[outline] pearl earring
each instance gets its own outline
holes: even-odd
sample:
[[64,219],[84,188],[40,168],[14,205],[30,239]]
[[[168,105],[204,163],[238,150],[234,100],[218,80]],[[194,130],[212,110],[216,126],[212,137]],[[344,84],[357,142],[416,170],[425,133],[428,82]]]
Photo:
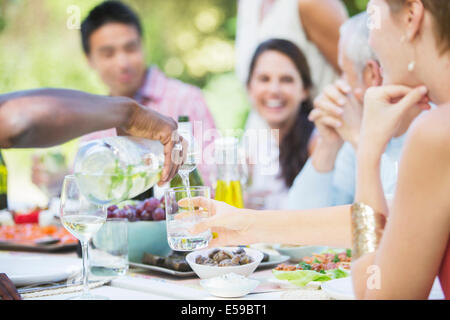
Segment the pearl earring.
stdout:
[[415,61],[411,61],[408,65],[408,70],[409,72],[413,72],[415,68]]

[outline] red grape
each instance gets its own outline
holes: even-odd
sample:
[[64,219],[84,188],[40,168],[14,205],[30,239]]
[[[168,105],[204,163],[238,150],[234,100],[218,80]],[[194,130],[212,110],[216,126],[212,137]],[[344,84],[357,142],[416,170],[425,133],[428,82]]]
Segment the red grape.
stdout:
[[141,216],[141,220],[146,221],[152,221],[152,216],[151,212],[145,211],[143,212],[142,212]]
[[136,207],[136,211],[138,214],[142,214],[145,210],[144,208],[144,204],[143,203],[139,203]]
[[117,218],[117,215],[113,212],[109,211],[107,214],[107,217],[108,219]]
[[142,215],[145,211],[144,208],[143,203],[140,203],[135,206],[136,217],[138,221],[139,220],[140,220],[142,216]]
[[117,205],[112,205],[108,207],[107,210],[111,212],[113,212],[117,209],[118,209]]
[[152,217],[154,221],[158,221],[165,220],[165,211],[161,208],[157,208],[153,211],[152,216]]
[[120,218],[128,218],[127,213],[128,212],[124,212],[126,211],[122,209],[119,209],[117,216]]
[[125,211],[127,214],[128,221],[133,222],[137,220],[135,209],[131,208],[129,208]]
[[153,197],[152,198],[146,199],[144,202],[144,206],[145,210],[151,212],[160,206],[160,201],[157,199]]

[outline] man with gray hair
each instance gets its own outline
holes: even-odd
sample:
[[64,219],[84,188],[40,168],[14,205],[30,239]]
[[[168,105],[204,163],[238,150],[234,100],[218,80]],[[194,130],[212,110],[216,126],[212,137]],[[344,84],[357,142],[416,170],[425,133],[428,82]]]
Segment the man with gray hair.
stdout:
[[[362,116],[365,91],[370,87],[382,85],[382,79],[380,67],[374,54],[369,45],[368,14],[364,12],[353,17],[341,26],[339,46],[339,64],[342,71],[342,77],[333,84],[326,87],[320,95],[314,100],[314,108],[310,114],[309,119],[315,123],[318,134],[317,142],[313,153],[303,169],[296,178],[289,192],[288,208],[293,209],[307,209],[349,204],[354,201],[356,178],[356,153]],[[381,172],[385,194],[392,194],[396,184],[395,162],[399,159],[404,138],[403,136],[391,140],[383,157]]]

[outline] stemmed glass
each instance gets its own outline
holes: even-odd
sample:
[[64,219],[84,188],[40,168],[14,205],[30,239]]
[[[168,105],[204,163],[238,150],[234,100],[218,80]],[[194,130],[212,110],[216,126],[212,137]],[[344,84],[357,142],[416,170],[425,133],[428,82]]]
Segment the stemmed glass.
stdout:
[[60,211],[61,220],[65,228],[81,242],[82,248],[83,272],[82,270],[83,286],[83,293],[78,296],[73,299],[89,300],[94,299],[107,299],[106,297],[94,296],[89,293],[88,278],[88,242],[92,237],[102,226],[106,222],[107,213],[105,208],[91,202],[82,195],[79,188],[74,175],[69,175],[64,178],[61,196]]

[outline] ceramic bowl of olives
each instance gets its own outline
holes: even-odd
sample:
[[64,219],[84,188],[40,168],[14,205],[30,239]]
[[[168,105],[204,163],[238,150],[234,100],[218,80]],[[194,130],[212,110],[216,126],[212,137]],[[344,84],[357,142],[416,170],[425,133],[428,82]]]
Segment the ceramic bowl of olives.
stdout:
[[210,248],[192,252],[186,256],[186,260],[192,269],[200,278],[205,279],[211,278],[231,273],[242,275],[247,277],[254,272],[262,260],[264,256],[261,251],[249,248],[239,247],[222,247],[218,248]]

